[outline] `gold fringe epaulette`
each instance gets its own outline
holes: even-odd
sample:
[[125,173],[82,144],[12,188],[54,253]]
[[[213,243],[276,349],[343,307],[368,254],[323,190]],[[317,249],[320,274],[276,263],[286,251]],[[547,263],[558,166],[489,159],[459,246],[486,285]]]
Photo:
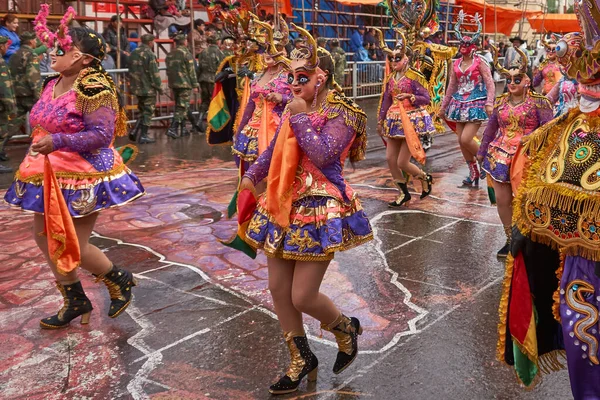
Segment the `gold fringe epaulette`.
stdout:
[[509,93],[505,93],[496,97],[494,103],[494,108],[497,108],[504,104],[508,102]]
[[116,88],[114,83],[110,77],[105,72],[95,68],[88,68],[81,71],[73,86],[76,93],[76,109],[83,114],[93,113],[102,107],[110,108],[116,112],[115,131],[115,136],[124,136],[127,132],[127,118],[124,111],[120,105]]
[[424,75],[420,72],[411,67],[406,70],[405,76],[410,79],[416,81],[426,88],[429,86],[429,83]]
[[356,134],[354,142],[350,150],[349,158],[353,162],[359,161],[365,158],[367,142],[366,127],[367,118],[366,114],[354,101],[340,93],[332,90],[327,97],[328,108],[327,111],[328,115],[343,115],[346,124],[354,129]]
[[553,107],[547,97],[532,91],[527,95],[531,96],[534,100],[536,107],[541,108],[545,108],[552,109]]
[[117,111],[120,109],[117,94],[114,85],[107,75],[95,69],[89,68],[81,71],[73,86],[77,95],[76,108],[80,111],[85,114],[91,113],[102,107],[107,107]]

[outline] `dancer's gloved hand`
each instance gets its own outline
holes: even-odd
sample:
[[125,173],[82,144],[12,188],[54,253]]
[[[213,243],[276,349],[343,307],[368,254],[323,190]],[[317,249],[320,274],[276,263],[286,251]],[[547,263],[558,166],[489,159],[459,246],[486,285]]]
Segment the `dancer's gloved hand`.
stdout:
[[240,68],[238,72],[238,77],[242,78],[247,77],[248,77],[251,79],[253,79],[254,74],[248,67],[244,66],[245,67]]
[[230,74],[234,72],[233,71],[231,68],[225,68],[215,76],[215,82],[222,82],[226,79],[227,79]]
[[517,226],[512,226],[512,233],[510,247],[510,251],[513,256],[516,256],[524,247],[526,239],[526,237],[522,235]]

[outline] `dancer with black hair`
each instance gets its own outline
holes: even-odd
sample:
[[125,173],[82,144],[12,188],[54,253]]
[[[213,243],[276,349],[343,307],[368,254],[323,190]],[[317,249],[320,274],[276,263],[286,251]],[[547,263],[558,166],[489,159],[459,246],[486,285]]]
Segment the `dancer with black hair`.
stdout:
[[[11,205],[33,213],[33,232],[36,243],[45,256],[56,279],[56,286],[63,296],[64,304],[57,314],[40,320],[40,326],[45,329],[65,328],[71,320],[81,316],[81,324],[87,324],[93,307],[80,282],[75,267],[79,264],[107,286],[111,300],[108,315],[113,318],[121,314],[132,301],[131,289],[135,284],[132,273],[114,265],[101,250],[89,243],[99,211],[131,202],[145,193],[139,180],[126,166],[113,145],[114,137],[126,135],[126,118],[119,101],[115,84],[101,66],[105,51],[105,42],[101,35],[87,27],[67,28],[75,13],[70,7],[62,21],[57,33],[51,32],[46,26],[49,5],[43,4],[35,22],[37,35],[43,42],[54,49],[50,54],[52,61],[51,68],[59,73],[45,80],[39,101],[34,105],[30,115],[32,130],[32,144],[18,170],[13,183],[5,195],[5,200]],[[65,247],[58,252],[50,252],[47,238],[39,234],[47,231],[45,209],[53,199],[46,198],[46,191],[52,191],[51,185],[46,184],[48,178],[47,162],[52,165],[57,185],[63,198],[76,235],[75,243],[65,240]],[[70,268],[58,261],[64,252],[71,252],[78,243],[80,260],[71,263]]]

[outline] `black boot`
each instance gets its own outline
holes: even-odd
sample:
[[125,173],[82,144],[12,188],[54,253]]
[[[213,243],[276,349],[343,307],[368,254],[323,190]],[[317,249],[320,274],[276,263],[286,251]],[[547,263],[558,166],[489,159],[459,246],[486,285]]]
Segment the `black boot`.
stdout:
[[70,321],[81,315],[81,324],[88,324],[91,312],[93,308],[91,302],[86,296],[80,281],[69,285],[63,285],[56,281],[56,285],[63,297],[64,301],[63,307],[59,310],[57,314],[39,321],[41,329],[57,329],[65,327],[69,325]]
[[311,351],[306,337],[304,332],[286,332],[284,335],[290,354],[290,365],[286,374],[276,383],[270,386],[269,393],[278,395],[290,393],[296,391],[302,380],[306,375],[309,382],[313,382],[317,380],[318,366],[318,361],[316,357]]
[[179,127],[180,137],[190,136],[190,134],[186,127],[185,121],[182,121]]
[[175,139],[179,138],[179,128],[180,122],[179,122],[174,119],[172,119],[171,124],[166,133],[167,136],[171,138]]
[[0,164],[0,174],[5,173],[12,173],[13,171],[13,169],[11,168]]
[[512,237],[512,230],[511,226],[506,227],[506,225],[504,228],[506,236],[507,239],[505,244],[497,253],[497,257],[500,258],[506,258],[510,250],[510,245]]
[[132,298],[131,288],[137,284],[132,273],[113,265],[112,269],[104,275],[96,275],[96,281],[102,280],[107,287],[111,298],[111,304],[108,316],[114,318],[121,314],[126,309],[130,303]]
[[141,119],[138,119],[133,129],[129,132],[128,137],[130,141],[135,142],[138,140],[138,134],[142,125],[141,123]]
[[148,136],[148,133],[149,127],[144,125],[141,125],[140,131],[140,135],[138,138],[138,143],[141,144],[146,144],[155,143],[156,141],[155,139]]
[[0,151],[0,161],[9,161],[9,158],[4,151]]
[[198,134],[202,133],[202,132],[199,125],[198,120],[193,114],[194,113],[190,110],[189,110],[187,115],[188,117],[188,119],[192,126],[192,132],[194,133],[198,133]]
[[335,321],[328,325],[322,323],[321,328],[333,333],[335,336],[339,351],[333,368],[334,374],[338,374],[350,366],[356,357],[358,352],[357,340],[358,336],[362,334],[362,328],[358,319],[354,317],[349,318],[341,314]]
[[422,181],[423,185],[423,190],[421,196],[420,194],[420,199],[424,199],[426,197],[430,195],[432,188],[433,183],[433,179],[432,175],[423,172],[423,175],[418,178]]
[[406,182],[395,181],[394,183],[398,188],[400,192],[399,196],[395,201],[388,203],[388,206],[393,208],[397,208],[402,206],[402,205],[406,204],[411,200],[411,196],[407,186]]

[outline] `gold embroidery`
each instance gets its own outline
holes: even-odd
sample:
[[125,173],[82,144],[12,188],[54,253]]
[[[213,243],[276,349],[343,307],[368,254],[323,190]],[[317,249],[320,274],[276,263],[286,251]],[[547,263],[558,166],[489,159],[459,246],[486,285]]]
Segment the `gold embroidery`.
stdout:
[[298,250],[301,252],[307,249],[318,247],[319,243],[311,238],[307,230],[303,231],[297,230],[291,233],[286,245],[293,246],[298,246]]
[[255,234],[259,234],[262,227],[263,227],[267,224],[267,220],[262,219],[260,215],[256,214],[252,217],[252,218],[248,226],[248,231],[253,233]]

